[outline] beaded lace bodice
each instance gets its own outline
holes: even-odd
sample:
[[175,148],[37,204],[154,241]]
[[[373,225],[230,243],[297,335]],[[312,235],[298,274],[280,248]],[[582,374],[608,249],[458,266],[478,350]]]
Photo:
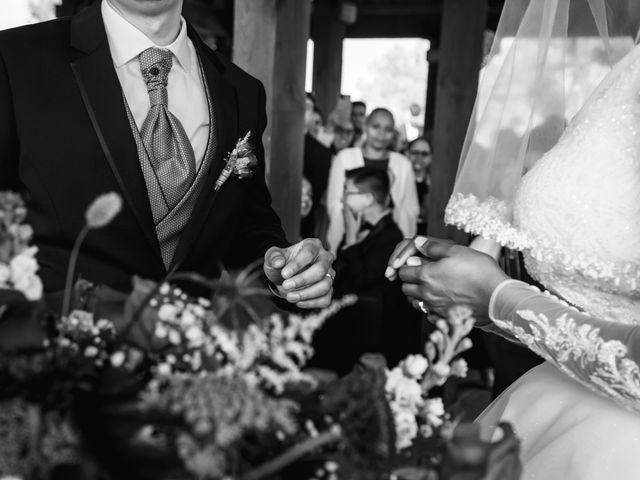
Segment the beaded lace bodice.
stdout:
[[638,47],[610,74],[570,125],[556,146],[547,153],[523,179],[514,204],[514,222],[524,235],[537,244],[536,248],[524,250],[526,264],[530,273],[549,289],[590,314],[602,319],[627,323],[640,322],[640,293],[637,282],[640,263],[640,47]]
[[472,195],[454,195],[447,209],[448,221],[523,251],[528,271],[551,291],[577,307],[580,311],[549,295],[543,295],[521,282],[507,281],[494,292],[489,310],[493,324],[488,329],[500,328],[500,334],[520,341],[564,372],[597,393],[607,396],[626,408],[640,413],[640,68],[640,47],[636,47],[607,76],[572,122],[559,141],[524,177],[515,198],[513,209],[513,223],[509,222],[509,206],[493,198],[480,201]]
[[523,251],[528,271],[547,288],[583,310],[604,320],[626,323],[640,323],[640,46],[636,48],[614,67],[571,123],[559,141],[523,178],[513,204],[513,224],[510,220],[512,207],[492,197],[480,201],[474,195],[457,193],[451,199],[446,211],[446,221],[467,231],[493,239],[504,245]]

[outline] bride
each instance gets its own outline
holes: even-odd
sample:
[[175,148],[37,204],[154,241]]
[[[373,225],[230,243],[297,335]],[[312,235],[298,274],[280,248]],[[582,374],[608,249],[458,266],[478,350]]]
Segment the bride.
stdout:
[[418,237],[400,244],[389,261],[388,277],[400,276],[405,294],[423,309],[443,314],[455,303],[472,306],[479,326],[527,346],[546,360],[509,387],[477,420],[489,438],[499,421],[510,421],[521,439],[525,479],[618,480],[640,479],[640,46],[633,47],[640,21],[640,2],[632,0],[507,0],[494,45],[486,64],[453,195],[446,211],[446,221],[482,238],[475,243],[489,246],[487,239],[523,251],[528,272],[549,290],[543,293],[522,282],[508,279],[489,255],[431,238]]

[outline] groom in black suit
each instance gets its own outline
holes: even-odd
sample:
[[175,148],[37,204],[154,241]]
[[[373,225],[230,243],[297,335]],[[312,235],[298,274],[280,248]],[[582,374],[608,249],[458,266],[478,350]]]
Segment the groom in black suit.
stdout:
[[[258,259],[264,259],[264,272],[275,294],[303,308],[323,307],[330,301],[332,280],[331,255],[311,238],[289,247],[274,210],[264,179],[264,154],[261,137],[266,125],[265,92],[261,83],[204,45],[193,29],[180,16],[182,0],[101,0],[75,16],[0,32],[0,190],[10,189],[25,194],[45,290],[63,289],[66,266],[75,237],[84,225],[84,210],[98,194],[115,190],[124,200],[123,210],[107,228],[88,234],[79,259],[78,271],[85,279],[127,290],[132,275],[158,280],[177,270],[194,271],[210,277],[218,277],[221,264],[228,268],[243,267]],[[258,164],[251,178],[230,177],[217,191],[214,187],[236,142],[247,134]]]

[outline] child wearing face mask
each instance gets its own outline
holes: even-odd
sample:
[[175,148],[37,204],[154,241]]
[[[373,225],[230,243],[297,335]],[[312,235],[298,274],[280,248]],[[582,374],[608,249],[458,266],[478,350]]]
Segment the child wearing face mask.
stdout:
[[335,370],[340,374],[348,373],[363,354],[369,352],[382,352],[390,364],[395,364],[407,355],[418,351],[420,328],[419,315],[407,301],[398,282],[389,282],[384,275],[388,259],[397,245],[404,237],[394,220],[390,206],[390,180],[387,171],[370,167],[362,167],[345,172],[345,184],[342,197],[344,229],[345,234],[333,266],[336,272],[334,283],[334,297],[338,298],[346,294],[356,294],[359,299],[356,305],[346,308],[330,319],[316,337],[316,356],[314,366]]

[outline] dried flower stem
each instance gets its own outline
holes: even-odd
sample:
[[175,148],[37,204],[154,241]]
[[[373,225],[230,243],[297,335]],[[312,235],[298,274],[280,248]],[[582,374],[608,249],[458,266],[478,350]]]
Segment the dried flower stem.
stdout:
[[76,266],[80,248],[81,245],[88,233],[90,229],[89,225],[85,225],[76,238],[70,257],[68,265],[65,283],[65,287],[63,300],[63,304],[61,313],[63,317],[68,315],[69,313],[71,297],[73,289],[73,277]]
[[332,443],[340,439],[342,435],[339,428],[335,427],[314,437],[309,438],[303,442],[295,445],[277,457],[272,460],[267,462],[245,474],[240,480],[261,480],[279,471],[288,465],[296,461],[305,455],[321,447]]

